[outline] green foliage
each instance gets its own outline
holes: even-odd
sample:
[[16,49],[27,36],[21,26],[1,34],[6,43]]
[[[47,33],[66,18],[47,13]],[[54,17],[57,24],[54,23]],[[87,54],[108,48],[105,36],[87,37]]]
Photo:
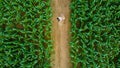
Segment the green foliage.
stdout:
[[51,43],[51,34],[50,36],[51,30],[51,21],[50,19],[52,15],[51,16],[50,0],[0,0],[0,68],[50,68],[50,55],[52,46]]
[[71,3],[72,1],[70,8],[71,6],[71,20],[70,18],[71,24],[71,43],[70,41],[71,49],[71,59],[73,66],[73,68],[120,68],[120,0],[72,0]]

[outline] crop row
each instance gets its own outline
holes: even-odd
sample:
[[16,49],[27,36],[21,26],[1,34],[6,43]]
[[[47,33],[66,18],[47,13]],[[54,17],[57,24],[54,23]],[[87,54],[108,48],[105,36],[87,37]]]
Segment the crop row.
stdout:
[[71,6],[70,4],[71,12],[71,20],[70,18],[71,24],[71,36],[70,49],[71,63],[72,61],[73,68],[106,68],[120,68],[120,0],[71,0]]
[[52,48],[50,32],[51,34],[51,19],[50,19],[52,15],[51,13],[50,0],[0,0],[0,68],[50,68],[50,55]]

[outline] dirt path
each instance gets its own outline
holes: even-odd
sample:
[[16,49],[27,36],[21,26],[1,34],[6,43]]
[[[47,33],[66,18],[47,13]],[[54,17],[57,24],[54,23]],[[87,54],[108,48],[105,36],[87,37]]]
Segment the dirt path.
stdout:
[[[69,6],[70,0],[52,0],[52,4],[50,5],[52,5],[53,15],[52,22],[53,20],[52,36],[54,41],[53,45],[54,43],[54,52],[55,52],[53,56],[53,61],[54,59],[53,63],[53,65],[54,63],[53,68],[70,68],[70,64],[69,49],[69,44],[68,46],[69,42],[68,44],[69,38],[69,34],[68,34],[70,26],[69,17],[70,11]],[[59,17],[64,16],[65,18],[64,20],[60,21],[57,20],[57,17],[61,16]]]

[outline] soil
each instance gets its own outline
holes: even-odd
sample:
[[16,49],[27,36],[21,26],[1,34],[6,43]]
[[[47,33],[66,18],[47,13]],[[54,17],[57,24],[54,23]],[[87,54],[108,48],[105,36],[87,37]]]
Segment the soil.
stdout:
[[[70,14],[69,3],[70,5],[70,0],[52,0],[51,6],[52,6],[53,13],[52,22],[53,22],[52,27],[52,37],[54,41],[54,53],[52,59],[53,60],[52,65],[53,63],[52,68],[70,68],[71,66],[70,62],[69,49],[69,35],[70,37],[69,32],[70,24],[69,20]],[[57,17],[65,17],[65,19],[61,21],[58,20]]]

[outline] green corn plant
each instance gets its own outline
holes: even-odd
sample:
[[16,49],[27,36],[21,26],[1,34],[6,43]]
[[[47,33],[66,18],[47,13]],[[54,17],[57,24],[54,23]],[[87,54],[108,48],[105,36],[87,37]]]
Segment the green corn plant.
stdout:
[[52,14],[51,13],[50,0],[0,0],[0,37],[0,68],[49,68],[51,67],[50,60],[50,54],[52,50],[52,46],[51,33],[51,18]]
[[70,4],[71,12],[71,16],[70,20],[71,24],[71,36],[70,49],[71,53],[70,53],[72,65],[73,65],[73,68],[120,68],[120,58],[118,57],[120,54],[120,18],[120,1],[118,0],[71,0],[71,6]]

